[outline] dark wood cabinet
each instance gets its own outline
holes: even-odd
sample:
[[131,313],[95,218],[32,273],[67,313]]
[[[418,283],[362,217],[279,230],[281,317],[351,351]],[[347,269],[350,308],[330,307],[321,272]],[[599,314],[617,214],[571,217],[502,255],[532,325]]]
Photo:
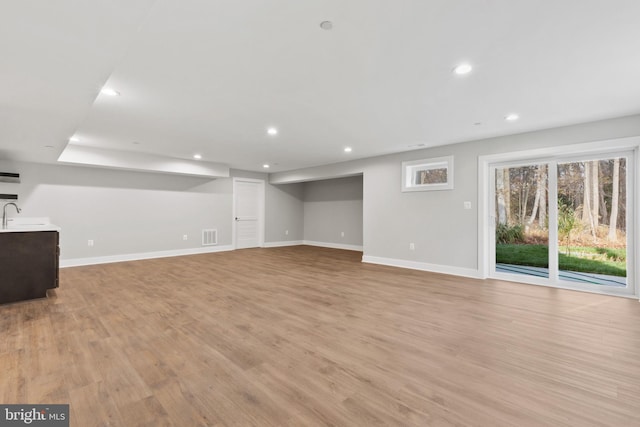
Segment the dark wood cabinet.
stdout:
[[0,304],[45,297],[48,289],[58,287],[59,277],[59,233],[55,231],[31,231],[27,232],[10,232],[0,233]]

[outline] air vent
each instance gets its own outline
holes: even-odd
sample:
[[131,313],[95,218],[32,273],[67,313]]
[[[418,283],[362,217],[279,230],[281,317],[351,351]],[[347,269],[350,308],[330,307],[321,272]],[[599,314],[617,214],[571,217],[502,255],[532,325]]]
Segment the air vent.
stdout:
[[14,173],[0,172],[0,182],[16,183],[20,183],[20,176],[18,173]]
[[217,245],[217,229],[203,229],[202,232],[202,246],[210,246]]

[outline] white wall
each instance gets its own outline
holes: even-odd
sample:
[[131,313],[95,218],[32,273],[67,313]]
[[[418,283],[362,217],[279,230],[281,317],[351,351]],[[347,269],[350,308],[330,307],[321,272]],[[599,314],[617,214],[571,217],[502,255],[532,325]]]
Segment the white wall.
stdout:
[[285,184],[283,185],[267,185],[266,192],[266,234],[265,241],[267,246],[285,244],[288,242],[296,242],[298,243],[304,239],[304,216],[303,193],[304,189],[303,184]]
[[[478,251],[477,247],[478,225],[477,205],[478,201],[478,157],[482,155],[603,140],[640,135],[640,115],[626,117],[522,134],[475,141],[325,166],[271,174],[270,183],[302,182],[360,173],[364,173],[363,224],[364,257],[395,260],[408,266],[417,265],[443,266],[442,271],[456,271],[462,274],[477,272]],[[401,163],[405,161],[445,156],[454,155],[455,188],[449,191],[415,192],[401,193]],[[471,201],[472,210],[463,210],[463,201]],[[411,251],[408,246],[413,241],[416,250]]]
[[[365,256],[477,271],[478,198],[477,169],[479,155],[571,144],[640,135],[640,115],[561,128],[440,147],[295,171],[272,174],[266,189],[266,242],[297,242],[314,239],[336,243],[334,225],[330,222],[319,222],[314,212],[328,212],[311,205],[321,202],[319,194],[333,194],[341,188],[328,183],[292,184],[296,183],[363,174],[362,241]],[[25,163],[13,164],[0,160],[0,171],[21,173],[21,184],[0,183],[0,193],[17,193],[25,217],[49,216],[61,228],[62,260],[164,251],[177,251],[201,248],[200,233],[203,228],[218,228],[220,248],[232,244],[232,178],[210,179],[176,175],[130,172],[72,166]],[[455,155],[455,189],[450,191],[401,193],[401,161],[444,156]],[[266,179],[266,174],[231,170],[231,176]],[[344,228],[346,239],[360,226],[354,223],[335,225]],[[463,201],[472,201],[473,210],[463,210]],[[353,233],[355,239],[343,242],[358,245],[357,235]],[[89,239],[95,240],[94,248],[86,246]],[[415,243],[415,251],[409,251],[409,242]],[[181,240],[186,233],[190,240]]]
[[[357,249],[362,247],[362,176],[351,177],[310,182],[267,186],[266,199],[267,224],[265,241],[267,246],[275,246],[305,242],[324,244],[331,246]],[[344,231],[344,238],[340,233]]]
[[[95,168],[0,161],[0,171],[21,173],[20,184],[0,183],[0,193],[19,194],[18,204],[23,210],[20,215],[26,217],[48,216],[53,223],[62,227],[61,240],[61,260],[73,260],[155,252],[201,249],[201,229],[216,228],[218,232],[218,248],[228,248],[232,243],[232,178],[213,179],[164,174],[129,172]],[[267,179],[265,174],[231,170],[232,177]],[[88,240],[94,240],[94,247],[88,247]],[[188,235],[188,240],[183,240],[183,235]],[[11,216],[17,215],[11,210]]]
[[[171,174],[148,173],[76,166],[10,162],[0,159],[0,171],[21,173],[21,184],[0,183],[0,193],[17,194],[23,217],[49,217],[51,222],[61,227],[61,258],[63,264],[90,263],[97,260],[133,258],[165,252],[178,253],[202,250],[201,231],[206,228],[216,228],[218,232],[218,245],[209,250],[230,249],[232,244],[232,229],[233,177],[239,177],[268,180],[265,173],[231,170],[231,177],[214,179]],[[265,242],[266,246],[301,242],[304,240],[304,184],[267,185],[265,192]],[[355,228],[360,232],[359,243],[356,231],[352,233],[350,223],[342,226],[346,233],[345,243],[361,245],[361,226]],[[93,240],[94,246],[88,247],[88,240]],[[10,217],[17,215],[13,210],[9,210]],[[185,234],[189,240],[182,240]]]
[[353,177],[308,182],[304,184],[304,240],[310,242],[334,244],[338,246],[345,245],[355,248],[362,247],[363,231],[362,223],[363,217],[363,180],[361,175]]

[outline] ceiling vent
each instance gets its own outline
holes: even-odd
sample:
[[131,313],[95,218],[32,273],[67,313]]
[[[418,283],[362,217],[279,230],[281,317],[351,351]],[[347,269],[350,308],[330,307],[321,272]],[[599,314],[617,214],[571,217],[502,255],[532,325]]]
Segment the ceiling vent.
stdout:
[[18,173],[14,173],[0,172],[0,182],[16,183],[20,183],[20,176]]

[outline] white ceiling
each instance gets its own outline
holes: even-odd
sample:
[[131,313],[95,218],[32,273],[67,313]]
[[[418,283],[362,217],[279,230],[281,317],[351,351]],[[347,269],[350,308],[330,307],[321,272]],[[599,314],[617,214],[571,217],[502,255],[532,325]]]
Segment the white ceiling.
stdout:
[[[21,0],[0,4],[0,158],[54,163],[75,134],[85,149],[114,150],[189,160],[199,152],[203,163],[213,162],[240,169],[262,171],[264,162],[273,165],[268,171],[281,171],[407,150],[413,145],[433,146],[640,113],[640,1],[636,0],[228,0],[98,0]],[[454,65],[468,60],[475,69],[465,77],[452,75]],[[112,97],[98,94],[103,85],[116,89],[122,96]],[[506,123],[505,114],[517,112],[521,120]],[[325,20],[333,21],[333,30],[325,31],[318,25]],[[276,126],[280,133],[274,137],[265,134],[268,126]]]

